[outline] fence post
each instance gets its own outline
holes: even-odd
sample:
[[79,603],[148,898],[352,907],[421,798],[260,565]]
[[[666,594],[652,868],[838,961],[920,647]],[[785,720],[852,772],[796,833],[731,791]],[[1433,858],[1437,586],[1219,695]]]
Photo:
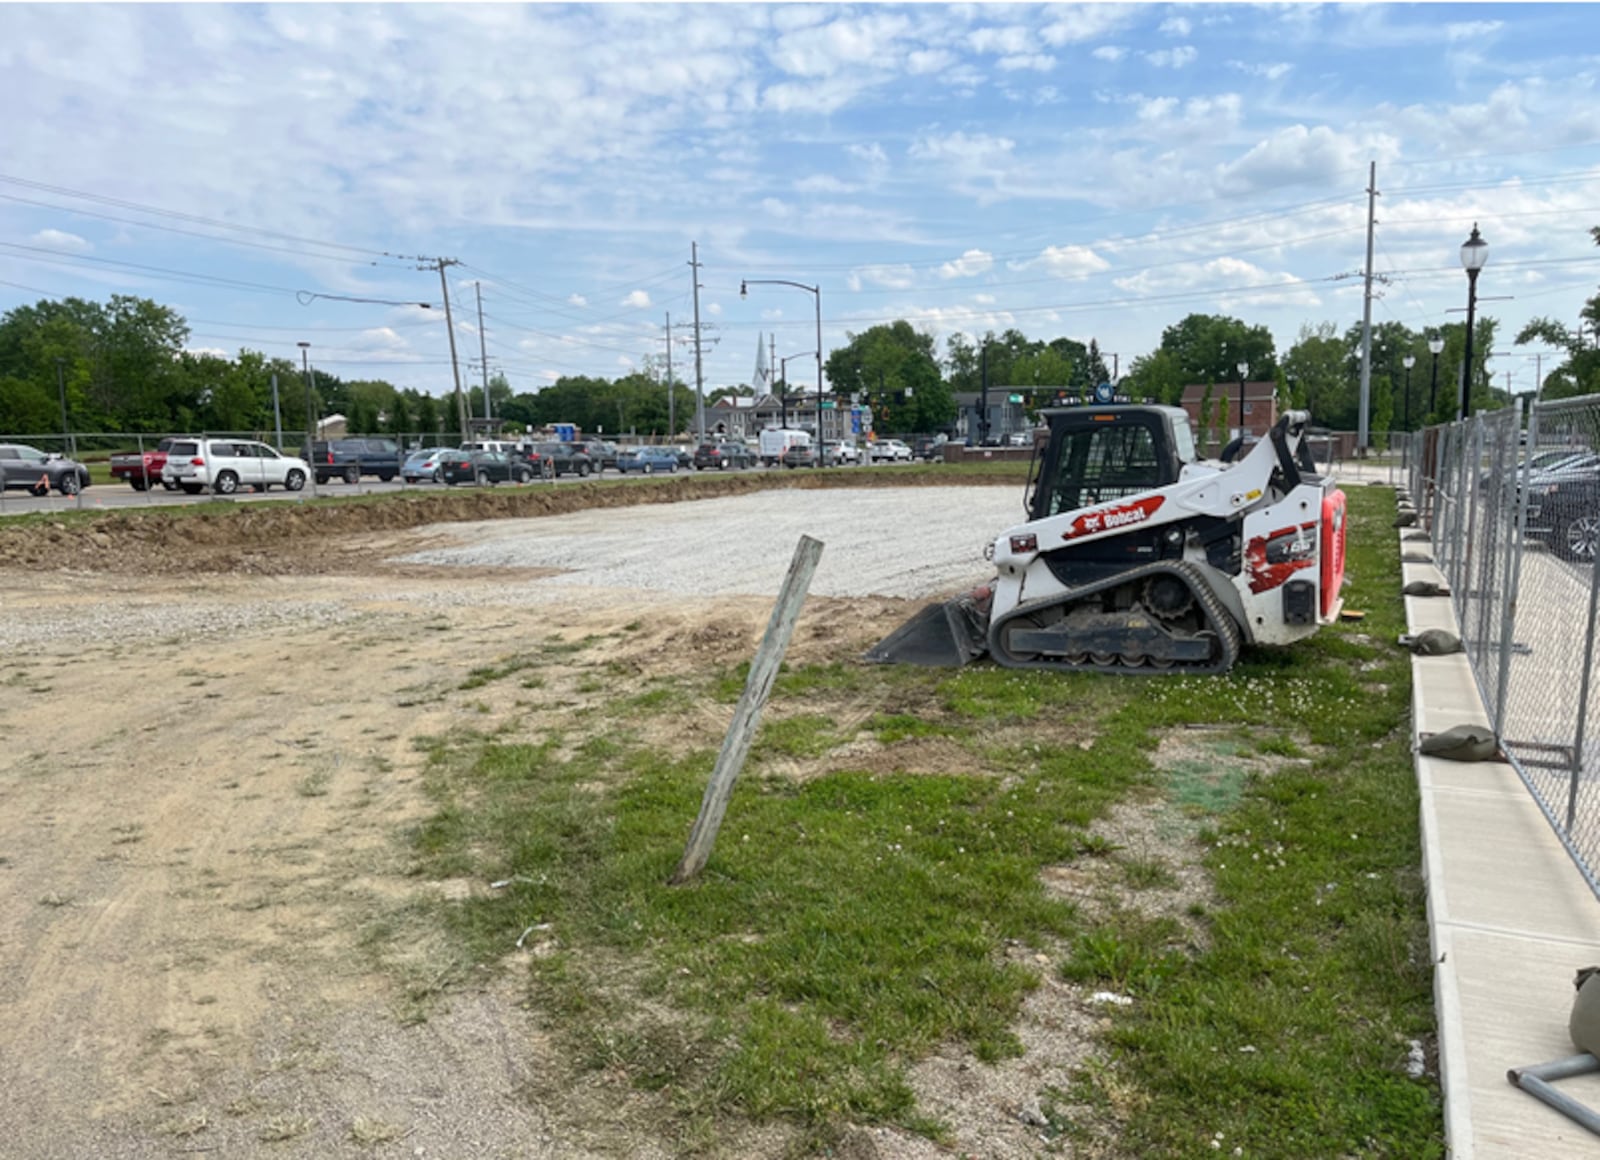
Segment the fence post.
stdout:
[[[1502,624],[1501,654],[1493,722],[1494,735],[1503,745],[1510,665],[1519,600],[1519,592],[1522,558],[1525,549],[1528,463],[1537,448],[1538,420],[1538,407],[1530,404],[1526,448],[1519,464],[1513,455],[1513,477],[1510,484],[1514,489],[1514,503],[1513,528],[1507,556],[1505,578],[1506,606]],[[1521,428],[1521,399],[1516,402],[1516,418],[1513,431],[1514,439]]]
[[[1491,453],[1492,465],[1489,481],[1482,488],[1483,515],[1479,565],[1479,581],[1475,590],[1479,595],[1478,640],[1483,651],[1486,671],[1491,647],[1491,599],[1494,593],[1493,582],[1500,550],[1502,523],[1497,493],[1504,484],[1505,477],[1507,442],[1503,422],[1496,423],[1500,430],[1490,430],[1488,419],[1504,414],[1500,413],[1481,416],[1480,431],[1496,436]],[[1478,489],[1478,481],[1475,477],[1473,488]],[[1510,433],[1515,437],[1516,427]]]
[[685,853],[668,881],[677,886],[695,877],[708,860],[736,780],[754,738],[762,711],[773,684],[824,545],[809,536],[801,535],[764,636],[748,674],[747,681],[703,797],[701,808],[690,834]]
[[1573,766],[1571,772],[1566,820],[1566,831],[1570,835],[1574,820],[1578,788],[1584,764],[1584,748],[1596,630],[1597,607],[1600,607],[1600,562],[1591,566],[1591,585],[1583,663],[1581,671],[1578,710],[1573,751]]

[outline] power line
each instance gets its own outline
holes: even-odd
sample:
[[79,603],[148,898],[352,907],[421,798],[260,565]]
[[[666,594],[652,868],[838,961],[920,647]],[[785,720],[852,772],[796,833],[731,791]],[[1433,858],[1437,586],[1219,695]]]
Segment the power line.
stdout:
[[243,226],[201,216],[49,184],[0,173],[0,183],[111,206],[236,232],[247,233],[329,249],[338,249],[380,258],[397,256],[387,252],[333,242],[327,242],[250,226]]

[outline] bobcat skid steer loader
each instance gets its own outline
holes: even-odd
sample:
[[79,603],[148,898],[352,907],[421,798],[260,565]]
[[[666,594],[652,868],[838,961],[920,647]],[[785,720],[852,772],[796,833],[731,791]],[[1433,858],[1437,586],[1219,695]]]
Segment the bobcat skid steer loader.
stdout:
[[1220,674],[1235,664],[1242,643],[1279,645],[1305,638],[1340,614],[1345,550],[1345,496],[1318,473],[1303,440],[1309,414],[1289,411],[1241,458],[1237,439],[1217,461],[1198,460],[1186,412],[1162,405],[1047,409],[1049,439],[1030,476],[1026,521],[1002,533],[985,552],[998,570],[990,584],[917,614],[867,653],[867,660],[954,667],[989,654],[1002,666],[1129,673],[1164,671]]

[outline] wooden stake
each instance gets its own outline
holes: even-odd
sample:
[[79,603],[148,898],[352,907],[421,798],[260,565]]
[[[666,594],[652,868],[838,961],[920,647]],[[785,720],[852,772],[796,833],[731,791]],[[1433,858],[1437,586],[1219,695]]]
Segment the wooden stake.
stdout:
[[709,858],[738,775],[752,745],[763,709],[774,683],[824,545],[809,536],[801,536],[761,644],[752,663],[743,692],[726,735],[683,856],[668,881],[670,885],[680,885],[696,877]]

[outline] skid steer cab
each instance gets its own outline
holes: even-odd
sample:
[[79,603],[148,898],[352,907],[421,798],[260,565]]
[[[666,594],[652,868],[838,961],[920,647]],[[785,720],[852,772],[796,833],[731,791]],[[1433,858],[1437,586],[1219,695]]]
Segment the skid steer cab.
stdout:
[[1219,674],[1234,665],[1243,644],[1284,645],[1308,636],[1339,616],[1345,552],[1345,496],[1317,471],[1303,439],[1310,415],[1291,411],[1244,454],[1237,440],[1215,461],[1198,459],[1186,412],[1173,406],[1114,406],[1047,409],[1049,439],[1030,472],[1025,521],[999,535],[986,551],[997,571],[989,585],[924,609],[865,655],[878,662],[957,666],[987,654],[1006,667],[1102,671],[1128,674],[1172,671]]

